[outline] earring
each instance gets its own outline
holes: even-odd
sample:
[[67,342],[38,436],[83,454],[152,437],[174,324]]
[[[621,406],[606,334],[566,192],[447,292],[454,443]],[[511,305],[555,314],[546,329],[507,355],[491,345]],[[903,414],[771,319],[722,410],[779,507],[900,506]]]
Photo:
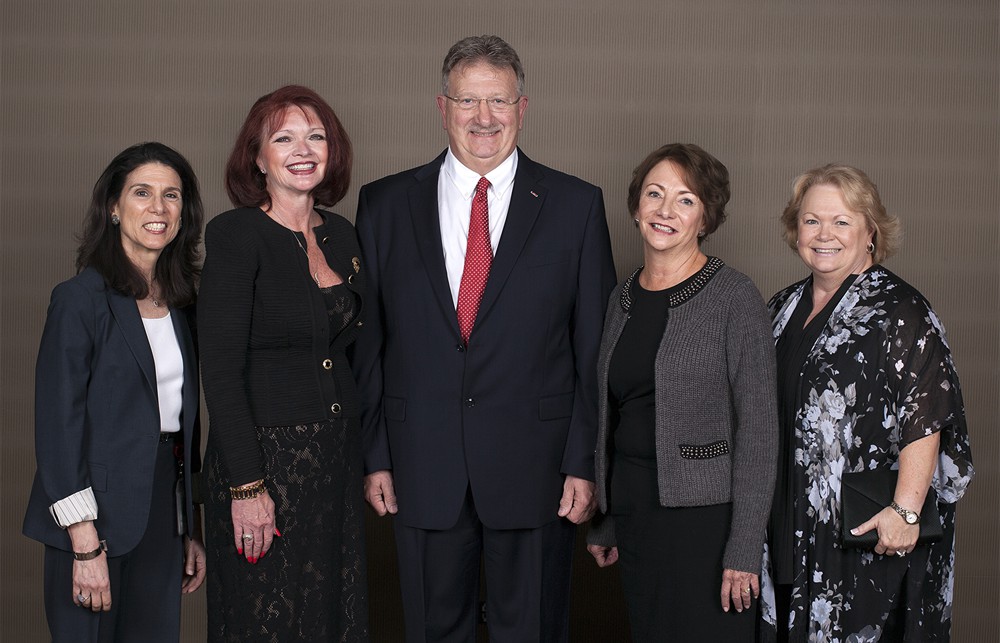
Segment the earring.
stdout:
[[871,241],[866,245],[866,250],[868,254],[872,254],[874,251],[875,247],[874,243]]
[[112,224],[116,226],[120,224],[120,218],[117,214],[113,213],[111,216],[111,220]]
[[706,235],[705,231],[703,230],[698,233],[698,238],[704,238]]
[[635,227],[638,228],[639,226],[639,221],[637,217],[636,217],[633,219]]
[[261,174],[265,175],[267,174],[266,169],[262,168],[259,168]]

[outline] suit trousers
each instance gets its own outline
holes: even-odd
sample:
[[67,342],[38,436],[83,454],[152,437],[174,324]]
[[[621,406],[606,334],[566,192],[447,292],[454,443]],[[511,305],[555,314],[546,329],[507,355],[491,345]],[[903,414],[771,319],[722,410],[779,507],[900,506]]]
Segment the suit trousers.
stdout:
[[[107,558],[110,583],[112,607],[108,612],[95,612],[73,603],[73,553],[49,546],[45,548],[44,578],[46,615],[53,643],[109,643],[113,642],[178,643],[180,632],[181,583],[183,571],[183,537],[178,535],[174,492],[177,479],[176,462],[171,441],[157,446],[152,496],[146,530],[138,545],[127,554]],[[108,543],[113,555],[114,543]]]
[[575,524],[555,516],[553,521],[533,529],[494,530],[479,521],[472,495],[468,490],[457,524],[448,530],[426,530],[402,525],[398,520],[394,522],[407,643],[476,643],[481,560],[486,582],[486,619],[491,641],[495,643],[566,643],[568,639],[568,609]]

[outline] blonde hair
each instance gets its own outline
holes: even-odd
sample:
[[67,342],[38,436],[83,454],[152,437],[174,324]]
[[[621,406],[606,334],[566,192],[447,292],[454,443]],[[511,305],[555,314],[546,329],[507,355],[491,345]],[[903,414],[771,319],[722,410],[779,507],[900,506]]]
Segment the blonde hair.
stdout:
[[830,185],[839,189],[848,208],[864,216],[869,227],[873,232],[872,242],[875,246],[871,256],[874,263],[880,263],[897,252],[901,244],[903,234],[902,225],[898,217],[887,212],[881,200],[877,187],[862,170],[843,164],[828,164],[802,173],[794,182],[792,195],[781,216],[783,227],[783,238],[793,251],[797,251],[797,229],[798,217],[805,194],[812,187],[818,185]]

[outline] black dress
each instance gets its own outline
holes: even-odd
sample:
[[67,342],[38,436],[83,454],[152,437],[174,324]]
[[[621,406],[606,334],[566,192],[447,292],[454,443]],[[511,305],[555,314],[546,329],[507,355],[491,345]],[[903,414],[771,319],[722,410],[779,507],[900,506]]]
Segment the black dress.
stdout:
[[[233,545],[230,494],[217,452],[209,450],[205,463],[210,493],[206,508],[209,537],[230,542],[229,547],[213,547],[214,557],[209,562],[209,640],[234,642],[263,641],[282,643],[289,641],[367,641],[366,574],[363,553],[363,518],[360,432],[355,419],[343,418],[300,425],[257,427],[257,436],[263,456],[268,490],[275,503],[276,525],[282,536],[274,539],[271,549],[255,564],[249,564]],[[355,296],[343,284],[323,290],[333,337],[353,323],[356,307]]]

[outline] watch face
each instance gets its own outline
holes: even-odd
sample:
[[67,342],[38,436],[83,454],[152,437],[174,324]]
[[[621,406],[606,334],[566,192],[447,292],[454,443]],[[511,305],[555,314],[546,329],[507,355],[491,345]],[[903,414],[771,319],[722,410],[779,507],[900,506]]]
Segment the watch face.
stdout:
[[907,512],[905,519],[908,524],[916,524],[918,521],[918,515],[912,512]]

